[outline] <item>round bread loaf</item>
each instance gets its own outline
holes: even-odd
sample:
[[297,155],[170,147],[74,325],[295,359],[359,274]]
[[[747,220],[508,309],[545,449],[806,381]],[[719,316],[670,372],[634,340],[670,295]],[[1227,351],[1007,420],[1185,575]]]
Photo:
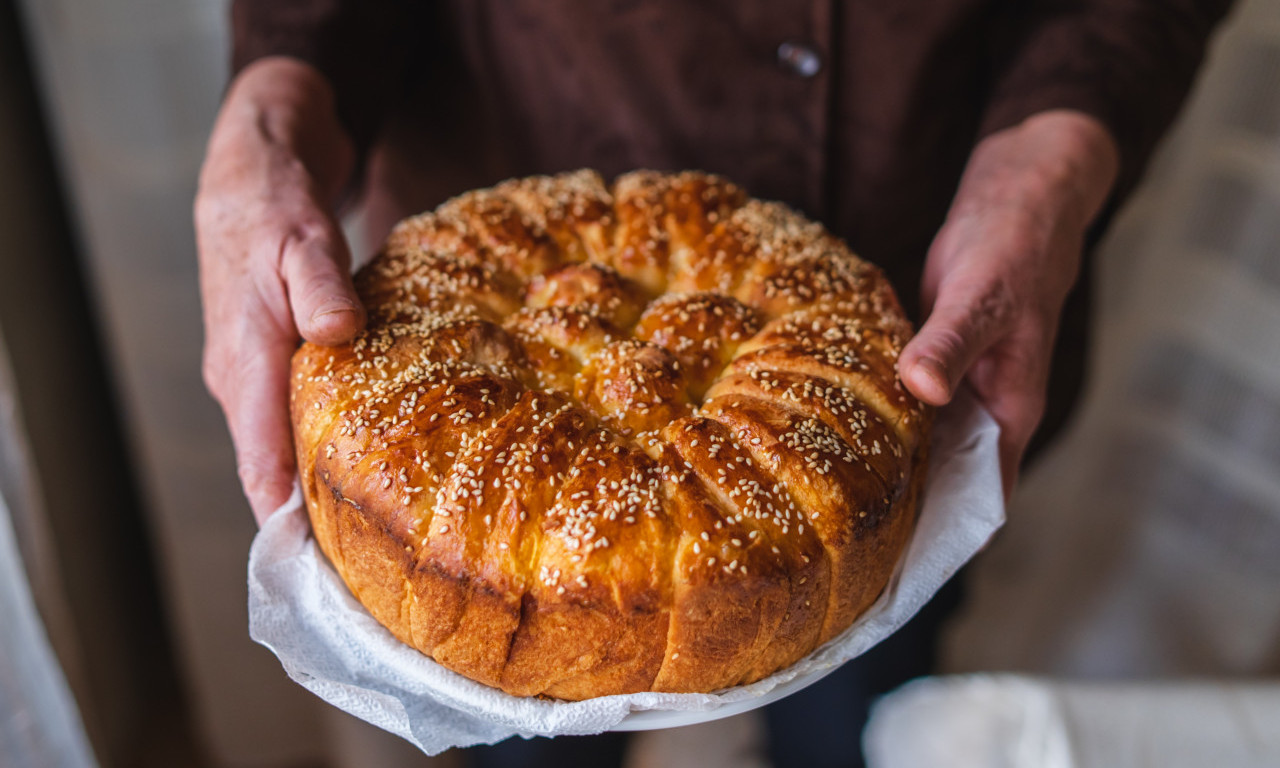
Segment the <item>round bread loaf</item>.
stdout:
[[302,486],[317,541],[353,593],[397,638],[465,676],[516,695],[577,699],[638,691],[705,692],[754,681],[792,664],[851,625],[884,589],[911,533],[924,472],[930,411],[907,393],[896,376],[896,358],[913,331],[880,270],[854,256],[844,243],[783,205],[755,200],[724,179],[698,173],[631,172],[607,186],[594,171],[516,180],[463,195],[395,227],[382,253],[357,274],[357,289],[369,313],[368,327],[353,343],[335,348],[304,344],[293,357],[292,413]]

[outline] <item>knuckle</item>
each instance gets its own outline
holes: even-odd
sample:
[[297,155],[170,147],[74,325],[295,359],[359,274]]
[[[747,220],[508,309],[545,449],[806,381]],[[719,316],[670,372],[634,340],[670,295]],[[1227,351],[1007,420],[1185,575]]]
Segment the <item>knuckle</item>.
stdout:
[[971,319],[975,326],[985,330],[1007,327],[1019,313],[1019,293],[1014,287],[1010,278],[1005,275],[997,274],[992,276],[985,289],[971,307]]
[[279,456],[259,451],[241,451],[237,459],[237,474],[242,486],[249,495],[253,496],[281,485],[288,476],[288,468],[285,461]]
[[281,235],[281,250],[282,272],[296,281],[303,277],[308,281],[300,286],[305,289],[311,287],[317,278],[324,285],[332,284],[340,269],[344,269],[349,260],[342,236],[336,225],[322,213],[312,210],[292,218]]
[[947,354],[951,360],[963,361],[967,356],[975,356],[1008,336],[1018,328],[1022,314],[1020,310],[1018,294],[1005,276],[984,276],[977,280],[952,286],[943,309],[931,333],[933,344],[940,354]]
[[939,358],[942,363],[949,366],[957,364],[965,354],[967,344],[965,336],[953,326],[943,326],[934,329],[929,338],[929,346],[932,353]]
[[286,244],[309,250],[315,248],[325,249],[331,245],[333,240],[333,225],[325,215],[309,206],[305,209],[297,212],[289,224],[284,234]]
[[[323,304],[332,303],[335,299],[345,297],[345,292],[336,274],[314,273],[305,278],[294,288],[301,306],[306,307],[309,311],[319,307]],[[307,323],[307,318],[303,318],[303,322]]]

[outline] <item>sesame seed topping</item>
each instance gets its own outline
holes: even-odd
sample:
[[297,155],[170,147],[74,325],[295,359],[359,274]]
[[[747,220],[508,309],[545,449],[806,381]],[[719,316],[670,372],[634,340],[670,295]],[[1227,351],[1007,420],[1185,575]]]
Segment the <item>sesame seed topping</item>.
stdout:
[[[781,554],[779,543],[842,528],[851,516],[881,515],[898,497],[846,499],[846,488],[867,472],[901,488],[914,445],[899,438],[929,416],[890,373],[910,331],[879,274],[821,229],[778,204],[747,201],[729,185],[699,176],[655,176],[607,187],[589,173],[504,183],[500,190],[469,193],[396,227],[385,250],[356,279],[369,311],[368,325],[351,344],[333,349],[304,345],[293,373],[301,416],[322,430],[324,458],[371,468],[359,490],[389,491],[374,502],[391,506],[410,555],[435,516],[440,535],[457,525],[466,538],[508,525],[514,512],[532,536],[555,538],[564,548],[523,547],[520,556],[554,557],[568,572],[565,582],[586,589],[588,581],[569,567],[613,546],[626,552],[664,529],[691,536],[693,559],[734,577],[748,572],[743,547]],[[565,594],[559,570],[538,574],[545,585]],[[708,513],[683,514],[688,503],[703,504]],[[343,478],[344,467],[321,466]]]

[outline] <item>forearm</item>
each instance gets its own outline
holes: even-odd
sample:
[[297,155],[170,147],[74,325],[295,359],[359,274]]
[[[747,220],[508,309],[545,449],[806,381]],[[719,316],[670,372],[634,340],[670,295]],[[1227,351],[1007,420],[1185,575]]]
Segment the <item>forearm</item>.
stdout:
[[1119,168],[1119,151],[1114,138],[1103,124],[1091,116],[1072,110],[1054,110],[1033,115],[1016,125],[987,137],[976,146],[967,165],[951,211],[951,216],[964,215],[995,205],[1014,205],[1026,208],[1037,215],[1061,217],[1074,226],[1085,228],[1100,211],[1112,191]]

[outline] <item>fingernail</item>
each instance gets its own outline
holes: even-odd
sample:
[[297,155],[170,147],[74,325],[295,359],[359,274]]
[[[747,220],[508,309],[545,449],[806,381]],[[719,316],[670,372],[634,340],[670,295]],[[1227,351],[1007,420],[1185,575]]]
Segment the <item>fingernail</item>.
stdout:
[[950,384],[944,368],[940,362],[933,358],[927,357],[923,357],[918,362],[919,367],[946,393],[950,394]]

